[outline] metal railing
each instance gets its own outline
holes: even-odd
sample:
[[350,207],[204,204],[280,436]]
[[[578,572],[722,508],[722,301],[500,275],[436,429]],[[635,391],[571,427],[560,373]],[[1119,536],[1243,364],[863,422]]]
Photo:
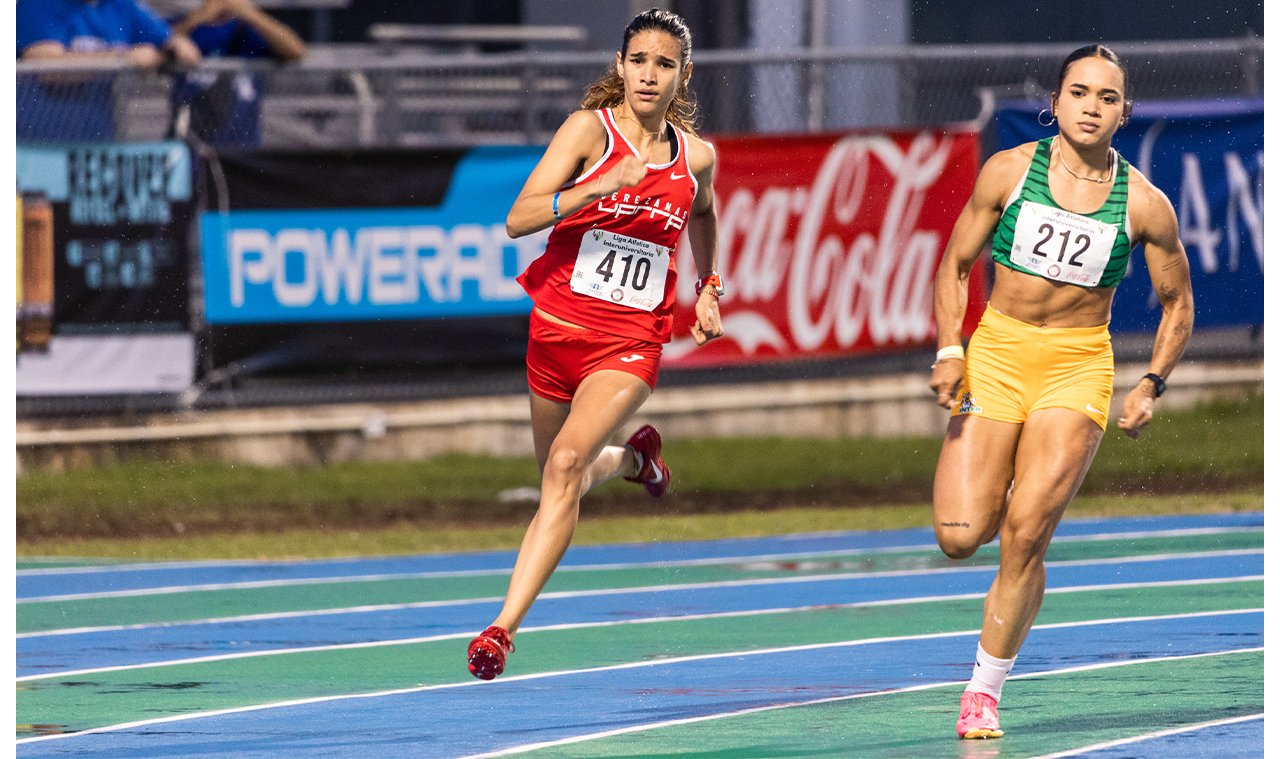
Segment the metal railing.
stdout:
[[[196,72],[141,73],[113,63],[18,63],[18,135],[20,140],[102,139],[124,141],[161,138],[183,127],[182,112],[213,114],[187,122],[209,130],[219,119],[251,111],[254,134],[234,140],[274,148],[382,146],[458,147],[482,144],[546,144],[585,90],[613,61],[613,52],[540,52],[440,55],[401,45],[390,51],[375,44],[319,45],[303,63],[287,65],[235,60],[210,60]],[[975,120],[982,113],[984,98],[1045,98],[1057,83],[1058,66],[1075,44],[1030,45],[918,45],[856,49],[716,50],[695,51],[692,86],[701,107],[700,130],[712,133],[791,132],[934,125]],[[1115,44],[1129,68],[1129,91],[1137,101],[1262,97],[1264,41],[1256,37],[1217,40]],[[198,135],[216,146],[228,139],[216,131]]]

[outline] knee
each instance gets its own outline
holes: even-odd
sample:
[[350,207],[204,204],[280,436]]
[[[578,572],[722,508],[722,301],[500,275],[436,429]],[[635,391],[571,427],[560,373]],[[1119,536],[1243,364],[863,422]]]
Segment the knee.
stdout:
[[935,524],[935,536],[939,546],[945,555],[952,559],[966,559],[973,555],[984,542],[980,538],[977,531],[958,526],[943,525]]
[[1043,562],[1049,544],[1052,531],[1047,531],[1039,524],[1024,525],[1015,523],[1005,525],[1002,531],[1000,549],[1002,567],[1017,568],[1025,568]]
[[581,452],[570,446],[554,447],[550,452],[543,473],[543,480],[558,483],[581,483],[588,463]]
[[[981,509],[969,504],[943,504],[941,509],[935,498],[935,514],[934,529],[937,542],[944,554],[953,559],[965,559],[971,557],[981,546],[991,542],[1000,530],[1000,512],[998,508]],[[973,517],[944,517],[943,514],[979,514],[989,512],[995,515],[990,518],[982,519],[976,523],[972,521]]]

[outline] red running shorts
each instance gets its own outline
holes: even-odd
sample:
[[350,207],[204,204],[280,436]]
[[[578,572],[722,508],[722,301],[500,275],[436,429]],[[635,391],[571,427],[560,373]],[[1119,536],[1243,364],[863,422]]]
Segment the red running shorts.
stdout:
[[527,375],[531,391],[541,397],[561,403],[570,403],[580,384],[588,376],[601,370],[618,370],[637,376],[646,382],[651,389],[656,388],[662,345],[637,339],[620,337],[589,329],[572,327],[555,323],[542,316],[535,310],[531,314],[527,362]]

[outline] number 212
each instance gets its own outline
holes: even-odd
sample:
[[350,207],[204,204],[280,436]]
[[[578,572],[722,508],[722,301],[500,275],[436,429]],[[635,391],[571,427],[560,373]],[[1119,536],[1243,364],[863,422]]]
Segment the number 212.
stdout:
[[[1076,243],[1082,243],[1080,247],[1071,258],[1067,261],[1068,265],[1080,267],[1084,264],[1077,260],[1089,247],[1092,238],[1081,232],[1076,239]],[[1041,247],[1047,243],[1054,236],[1055,230],[1051,224],[1046,223],[1041,225],[1038,231],[1046,234],[1044,238],[1039,241],[1032,251],[1032,254],[1047,258],[1048,254],[1041,251]],[[1057,258],[1057,262],[1061,263],[1066,252],[1070,237],[1071,231],[1067,230],[1057,234],[1063,238],[1061,249]]]

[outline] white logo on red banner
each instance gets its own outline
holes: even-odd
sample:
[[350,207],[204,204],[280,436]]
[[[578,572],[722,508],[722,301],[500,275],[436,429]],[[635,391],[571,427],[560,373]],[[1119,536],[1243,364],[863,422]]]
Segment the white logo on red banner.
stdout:
[[[691,365],[834,353],[858,353],[923,345],[935,334],[932,310],[933,279],[952,225],[971,193],[977,172],[977,135],[923,133],[780,138],[763,148],[761,139],[718,141],[719,168],[716,182],[720,246],[718,268],[729,290],[720,307],[727,338],[693,352],[693,340],[678,333],[663,355],[669,363]],[[687,239],[682,238],[677,253],[677,269],[682,281],[697,277]],[[678,289],[676,325],[692,324],[693,288]]]

